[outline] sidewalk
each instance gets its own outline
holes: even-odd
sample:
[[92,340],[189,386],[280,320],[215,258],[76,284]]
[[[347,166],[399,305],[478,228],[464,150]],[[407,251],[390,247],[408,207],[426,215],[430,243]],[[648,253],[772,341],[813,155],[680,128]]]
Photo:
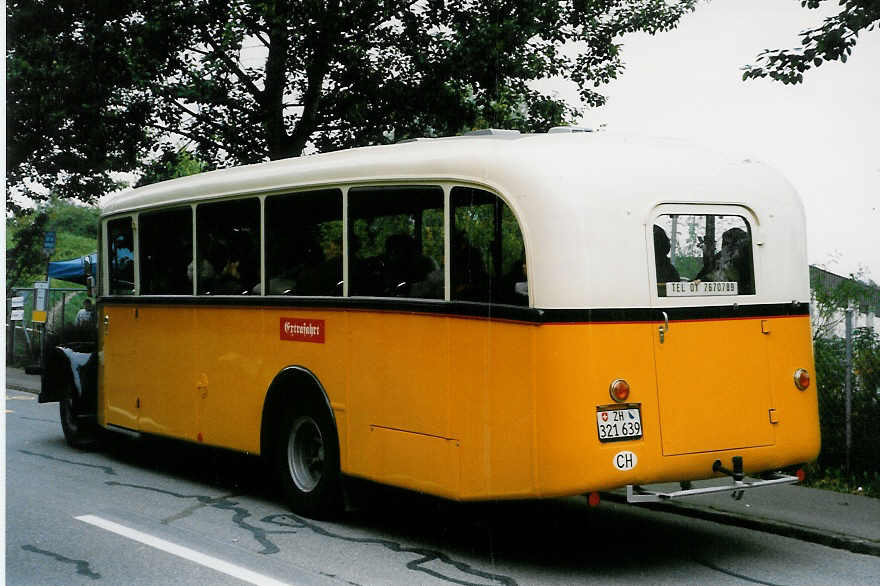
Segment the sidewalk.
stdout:
[[5,367],[6,381],[6,388],[37,393],[40,393],[40,376],[26,374],[24,370],[20,368]]
[[[728,492],[695,496],[665,502],[634,505],[671,513],[762,531],[859,553],[880,556],[880,499],[794,485],[782,485],[745,490],[742,500],[734,500]],[[645,488],[666,492],[679,490],[678,483],[668,484],[646,485]],[[627,502],[625,489],[602,495],[606,499],[618,502]],[[729,478],[695,482],[694,487],[730,484]]]
[[[652,509],[771,533],[859,553],[880,556],[880,499],[791,485],[784,485],[746,490],[742,500],[736,501],[727,493],[695,496],[673,501],[635,505]],[[6,388],[38,393],[40,389],[40,376],[26,374],[22,369],[6,368]],[[625,489],[603,494],[604,499],[626,503]],[[645,486],[654,490],[669,491],[679,490],[677,483]],[[729,483],[728,478],[694,483],[698,486]]]

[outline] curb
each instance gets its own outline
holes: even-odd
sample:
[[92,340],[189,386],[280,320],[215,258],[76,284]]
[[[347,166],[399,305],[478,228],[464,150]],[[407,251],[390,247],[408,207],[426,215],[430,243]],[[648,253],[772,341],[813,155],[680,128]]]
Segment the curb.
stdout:
[[[677,502],[671,503],[642,503],[632,505],[660,512],[675,514],[778,535],[857,553],[880,557],[880,543],[870,540],[850,535],[816,529],[811,527],[782,522],[761,517],[752,517],[710,508],[702,507]],[[617,503],[628,504],[625,495],[613,493],[602,493],[602,498]]]
[[41,390],[37,389],[23,385],[14,383],[7,381],[6,386],[5,384],[6,389],[29,393],[39,395],[40,391]]

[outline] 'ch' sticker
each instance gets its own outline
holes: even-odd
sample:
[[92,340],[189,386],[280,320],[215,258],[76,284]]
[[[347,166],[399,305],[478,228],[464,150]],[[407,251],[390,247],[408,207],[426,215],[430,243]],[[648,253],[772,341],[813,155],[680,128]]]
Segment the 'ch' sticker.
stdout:
[[630,451],[621,451],[614,456],[613,463],[616,469],[622,471],[632,470],[636,467],[638,459],[635,453]]

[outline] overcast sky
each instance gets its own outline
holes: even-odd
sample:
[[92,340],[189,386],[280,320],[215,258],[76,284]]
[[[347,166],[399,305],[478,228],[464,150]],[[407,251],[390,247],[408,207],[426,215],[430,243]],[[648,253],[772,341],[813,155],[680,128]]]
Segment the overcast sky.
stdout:
[[[827,63],[806,73],[803,85],[787,86],[767,80],[741,82],[741,66],[752,62],[761,49],[799,46],[798,31],[821,23],[823,11],[801,9],[799,0],[715,0],[700,5],[696,12],[686,17],[677,30],[653,36],[638,34],[625,37],[622,55],[627,67],[620,79],[604,90],[609,104],[586,114],[583,124],[595,127],[606,122],[610,131],[682,138],[718,149],[745,153],[780,170],[799,192],[806,206],[809,262],[845,275],[863,268],[874,281],[880,282],[880,64],[880,30],[863,32],[848,63]],[[833,13],[838,2],[830,2],[825,14]]]

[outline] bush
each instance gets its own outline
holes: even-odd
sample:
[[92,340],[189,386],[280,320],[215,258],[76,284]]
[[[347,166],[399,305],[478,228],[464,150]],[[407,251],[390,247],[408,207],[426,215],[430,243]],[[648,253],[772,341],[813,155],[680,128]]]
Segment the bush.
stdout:
[[846,488],[856,493],[858,487],[876,496],[880,496],[880,434],[876,430],[880,417],[880,336],[867,328],[855,329],[853,337],[853,369],[851,379],[851,438],[850,467],[846,468],[846,410],[845,406],[846,344],[844,339],[831,337],[815,339],[814,346],[822,441],[822,448],[816,463],[810,468],[811,484],[815,486]]

